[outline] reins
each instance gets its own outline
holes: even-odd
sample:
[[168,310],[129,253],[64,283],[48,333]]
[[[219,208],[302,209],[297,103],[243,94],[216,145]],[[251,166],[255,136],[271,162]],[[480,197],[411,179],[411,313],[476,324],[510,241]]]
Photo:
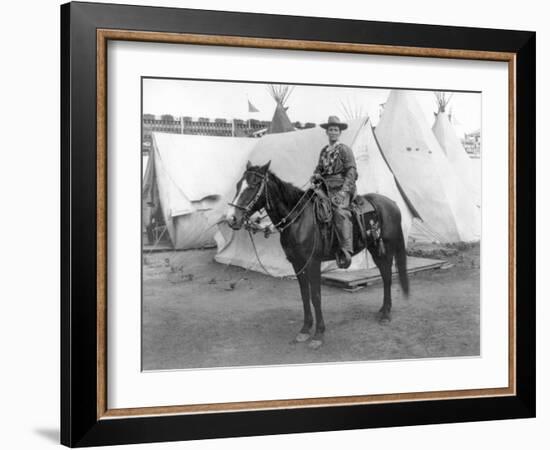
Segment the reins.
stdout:
[[[276,278],[282,278],[275,275],[271,274],[263,264],[260,258],[253,238],[252,233],[249,229],[247,229],[256,257],[261,268],[270,276]],[[317,233],[314,233],[314,242],[310,256],[300,270],[296,272],[296,276],[300,275],[306,270],[314,255],[317,243]]]
[[[262,184],[252,200],[245,207],[230,203],[230,205],[235,207],[244,211],[245,228],[247,231],[253,247],[256,258],[263,271],[270,276],[277,277],[268,271],[262,262],[259,255],[253,238],[252,233],[257,231],[261,231],[261,229],[250,223],[250,213],[260,198],[263,192],[265,199],[265,209],[267,214],[271,208],[270,198],[268,188],[268,177],[269,173],[262,174],[255,171],[246,170],[262,178]],[[310,192],[306,190],[300,198],[286,215],[275,224],[272,225],[281,233],[296,221],[302,214],[311,199],[311,196],[304,203],[303,201]],[[317,234],[314,232],[314,242],[311,253],[305,263],[300,270],[296,272],[296,276],[301,275],[307,268],[311,261],[316,250],[317,240]],[[263,230],[267,238],[270,232],[269,226]],[[297,212],[299,206],[301,207],[296,215],[292,216],[296,210]],[[316,224],[315,216],[313,216],[314,224]]]
[[[233,203],[228,203],[229,205],[234,207],[243,211],[245,223],[250,224],[250,213],[260,198],[263,192],[265,199],[265,206],[266,212],[271,209],[271,205],[269,193],[267,187],[269,173],[267,172],[263,174],[252,170],[248,170],[244,173],[253,173],[254,175],[262,178],[262,184],[251,201],[245,206],[238,205]],[[309,191],[305,191],[300,198],[288,213],[286,216],[273,225],[279,232],[283,231],[295,221],[302,213],[307,205],[308,201],[302,204],[302,200],[309,194]],[[289,218],[301,204],[301,209],[289,222]]]

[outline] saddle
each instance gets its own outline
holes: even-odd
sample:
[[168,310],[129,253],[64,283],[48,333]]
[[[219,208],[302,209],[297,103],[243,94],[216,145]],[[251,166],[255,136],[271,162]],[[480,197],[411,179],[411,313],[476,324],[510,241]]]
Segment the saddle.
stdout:
[[375,204],[370,201],[369,199],[362,196],[355,196],[350,203],[350,207],[349,208],[352,213],[353,221],[353,225],[358,227],[361,239],[366,248],[376,250],[379,256],[382,256],[385,252],[384,244],[381,236],[382,232],[380,215],[377,210]]
[[[381,223],[380,216],[374,204],[365,197],[356,195],[352,199],[348,208],[352,215],[352,223],[354,230],[353,236],[358,235],[361,242],[366,248],[376,251],[379,255],[383,255],[385,251],[383,242],[381,238]],[[325,243],[325,248],[331,248],[334,241],[335,233],[333,222],[333,205],[327,193],[321,188],[314,189],[313,202],[314,213],[321,230],[321,234]]]

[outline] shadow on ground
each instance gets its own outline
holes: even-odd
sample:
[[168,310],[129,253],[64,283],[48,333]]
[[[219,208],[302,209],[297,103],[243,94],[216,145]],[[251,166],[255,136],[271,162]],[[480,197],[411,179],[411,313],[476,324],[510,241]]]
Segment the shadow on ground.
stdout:
[[60,442],[60,434],[59,429],[55,428],[38,428],[40,429],[35,429],[34,432],[38,435],[42,437],[46,440],[53,443],[59,444]]

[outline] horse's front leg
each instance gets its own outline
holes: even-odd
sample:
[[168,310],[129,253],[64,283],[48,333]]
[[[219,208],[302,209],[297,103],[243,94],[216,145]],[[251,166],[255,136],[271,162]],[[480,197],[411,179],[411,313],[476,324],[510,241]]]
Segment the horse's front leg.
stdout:
[[318,349],[323,343],[325,329],[325,325],[322,312],[321,301],[321,284],[320,261],[312,261],[308,268],[307,273],[310,285],[311,299],[314,307],[316,324],[315,329],[315,333],[309,345],[313,349]]
[[303,264],[293,263],[294,270],[297,274],[303,304],[304,318],[303,325],[300,331],[296,337],[294,342],[306,342],[310,337],[310,333],[313,323],[313,319],[310,301],[310,287],[308,278],[303,268]]

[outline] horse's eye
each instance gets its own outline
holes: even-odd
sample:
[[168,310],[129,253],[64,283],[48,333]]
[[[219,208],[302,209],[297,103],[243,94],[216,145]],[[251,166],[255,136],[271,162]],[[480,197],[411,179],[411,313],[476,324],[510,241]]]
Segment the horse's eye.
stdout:
[[249,186],[251,187],[255,187],[259,185],[261,181],[258,177],[254,176],[248,183]]

